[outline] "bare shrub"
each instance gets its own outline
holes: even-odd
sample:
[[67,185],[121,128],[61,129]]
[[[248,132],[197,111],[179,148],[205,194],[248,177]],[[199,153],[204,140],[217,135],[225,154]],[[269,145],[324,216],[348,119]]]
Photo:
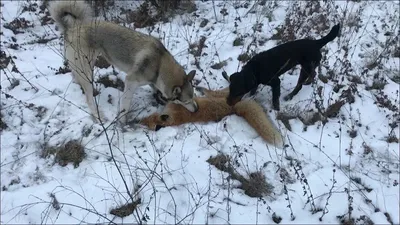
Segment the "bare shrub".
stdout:
[[231,178],[237,180],[242,184],[238,188],[242,189],[247,196],[254,197],[262,197],[271,194],[273,190],[273,186],[266,181],[266,177],[261,171],[253,172],[249,174],[249,178],[245,178],[245,177],[236,172],[231,163],[231,158],[224,154],[218,154],[217,156],[211,157],[207,160],[208,163],[215,166],[218,169],[229,174]]
[[80,142],[74,140],[73,141],[69,141],[65,144],[61,146],[44,146],[41,153],[40,157],[44,158],[48,158],[51,155],[55,155],[54,162],[59,164],[61,166],[65,166],[69,163],[73,163],[75,169],[79,166],[80,162],[82,162],[86,155],[84,148]]

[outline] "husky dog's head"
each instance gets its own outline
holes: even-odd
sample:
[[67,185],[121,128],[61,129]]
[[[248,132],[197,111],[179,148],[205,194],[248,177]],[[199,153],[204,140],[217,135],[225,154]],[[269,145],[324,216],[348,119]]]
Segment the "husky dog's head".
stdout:
[[240,72],[236,72],[229,77],[230,84],[229,87],[229,95],[227,98],[227,104],[231,106],[236,104],[236,103],[240,101],[243,96],[257,85],[256,81],[254,76],[248,76],[243,73]]
[[198,110],[198,106],[196,102],[196,101],[193,100],[194,94],[194,89],[192,85],[192,81],[197,71],[193,70],[188,73],[188,74],[185,78],[182,86],[175,86],[172,91],[172,96],[174,104],[175,103],[180,104],[185,107],[185,108],[191,112],[195,112]]
[[[194,89],[192,85],[192,81],[196,73],[195,70],[190,71],[187,76],[182,69],[183,76],[173,77],[176,79],[171,79],[162,83],[157,85],[159,89],[162,94],[165,101],[171,101],[175,103],[183,106],[191,112],[196,112],[198,109],[197,103],[193,100],[194,94]],[[184,77],[182,78],[177,78],[178,77]]]

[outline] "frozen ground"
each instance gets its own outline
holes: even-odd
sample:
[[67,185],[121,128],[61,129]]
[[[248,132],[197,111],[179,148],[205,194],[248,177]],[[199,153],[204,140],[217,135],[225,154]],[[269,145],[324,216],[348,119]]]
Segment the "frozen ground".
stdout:
[[[121,127],[116,124],[96,125],[90,118],[83,93],[63,64],[62,51],[63,40],[51,20],[46,20],[46,9],[40,9],[41,1],[1,1],[1,13],[1,224],[41,223],[46,224],[98,223],[261,224],[279,223],[284,224],[328,223],[367,224],[399,224],[399,107],[399,6],[397,1],[354,1],[298,2],[268,1],[263,5],[255,1],[196,1],[197,10],[189,14],[178,15],[169,21],[137,30],[157,36],[187,70],[197,69],[196,85],[217,89],[228,85],[221,75],[222,70],[232,73],[240,69],[243,64],[237,58],[266,50],[284,41],[307,37],[318,38],[327,33],[334,24],[342,22],[341,36],[323,48],[324,58],[318,71],[316,82],[310,86],[305,86],[293,100],[286,102],[281,99],[281,113],[271,110],[271,93],[269,87],[259,87],[255,99],[262,104],[283,135],[286,145],[283,150],[267,145],[241,117],[230,116],[217,123],[193,124],[167,128],[154,132],[138,127]],[[261,197],[250,197],[240,188],[243,184],[206,161],[219,154],[226,154],[232,159],[230,165],[245,178],[258,171],[265,176],[271,192]],[[110,120],[116,116],[119,90],[99,83],[99,106]],[[163,109],[155,104],[149,87],[142,87],[134,96],[138,117]],[[80,163],[65,163],[54,153],[67,150],[58,148],[69,142],[84,147],[85,157]],[[296,83],[299,72],[297,68],[282,76],[282,96],[290,92]],[[96,78],[124,79],[125,74],[110,68],[96,68]],[[123,219],[115,215],[115,209],[122,206],[132,209]],[[221,69],[214,64],[226,61]],[[125,1],[123,7],[134,7]],[[252,185],[259,189],[260,182]]]

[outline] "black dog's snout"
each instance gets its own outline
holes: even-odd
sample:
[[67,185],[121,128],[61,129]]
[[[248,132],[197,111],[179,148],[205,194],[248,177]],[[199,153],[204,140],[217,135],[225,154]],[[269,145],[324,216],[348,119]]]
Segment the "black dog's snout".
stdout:
[[164,127],[165,126],[157,125],[155,127],[155,131],[157,131]]

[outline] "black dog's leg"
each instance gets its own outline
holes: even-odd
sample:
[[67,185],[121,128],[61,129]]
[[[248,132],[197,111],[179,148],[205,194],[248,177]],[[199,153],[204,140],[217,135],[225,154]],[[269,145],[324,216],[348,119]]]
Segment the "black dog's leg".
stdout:
[[[302,66],[300,74],[297,85],[296,86],[292,92],[286,96],[284,98],[285,101],[291,100],[293,97],[294,96],[301,90],[302,86],[305,82],[310,76],[314,77],[315,75],[315,67],[314,67],[310,64],[306,65],[302,65]],[[313,74],[314,72],[314,76]]]
[[312,74],[308,74],[308,78],[307,79],[303,84],[304,85],[309,85],[314,81],[316,74],[315,69],[319,63],[316,63],[312,62],[311,65],[312,68],[314,68],[312,72],[310,73]]
[[254,88],[250,91],[250,94],[251,96],[255,95],[257,90],[258,86]]
[[272,97],[273,109],[279,111],[280,109],[280,101],[279,101],[281,93],[280,88],[280,84],[281,82],[279,78],[273,80],[267,85],[271,86],[272,90]]

